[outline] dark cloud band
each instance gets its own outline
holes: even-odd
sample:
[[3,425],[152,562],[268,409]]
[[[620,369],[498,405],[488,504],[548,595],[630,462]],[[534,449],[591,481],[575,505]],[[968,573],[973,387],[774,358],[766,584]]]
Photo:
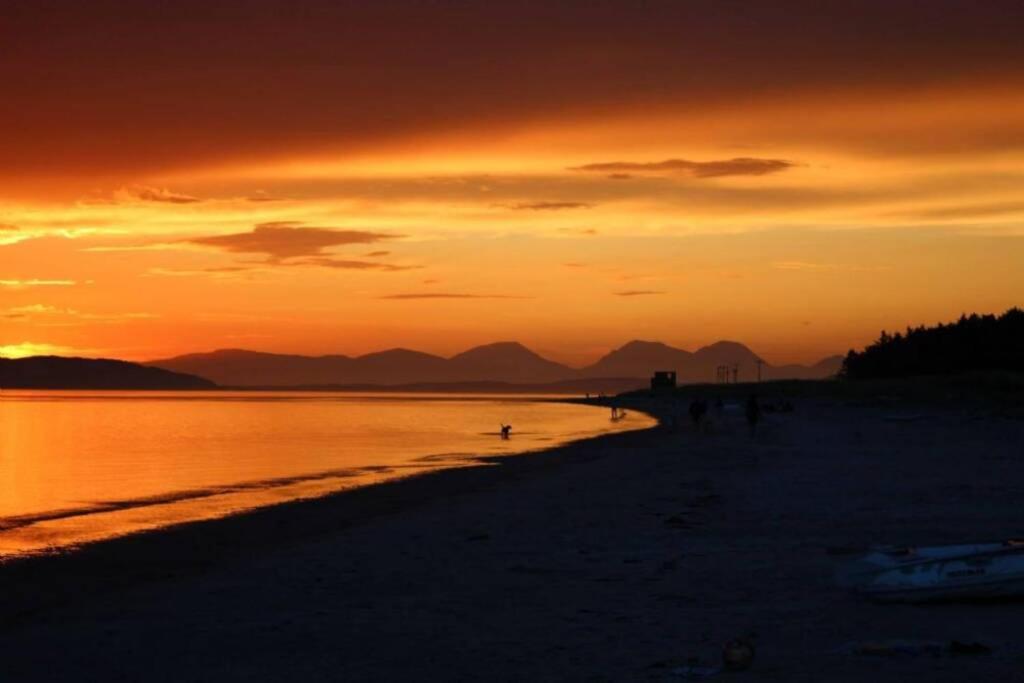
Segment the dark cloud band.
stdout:
[[231,253],[246,254],[262,254],[273,262],[306,257],[324,257],[326,248],[358,244],[369,244],[401,237],[400,235],[368,231],[348,230],[320,227],[305,227],[289,222],[276,222],[257,225],[252,231],[188,239],[187,243],[220,249]]
[[576,171],[609,173],[619,179],[623,173],[679,173],[698,178],[709,178],[731,176],[760,176],[783,171],[793,167],[794,163],[786,160],[745,157],[740,157],[726,160],[696,161],[681,159],[672,159],[656,162],[605,162],[588,164],[568,169]]

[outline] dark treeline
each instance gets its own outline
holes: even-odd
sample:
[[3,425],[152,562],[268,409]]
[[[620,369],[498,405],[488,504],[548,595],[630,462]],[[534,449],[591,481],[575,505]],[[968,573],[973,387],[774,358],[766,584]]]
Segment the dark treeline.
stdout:
[[1024,310],[1013,308],[1000,315],[964,315],[957,322],[930,327],[908,328],[904,334],[882,332],[878,340],[860,352],[850,351],[844,361],[841,376],[853,379],[894,377],[921,375],[937,375],[977,371],[1011,371],[1024,372]]

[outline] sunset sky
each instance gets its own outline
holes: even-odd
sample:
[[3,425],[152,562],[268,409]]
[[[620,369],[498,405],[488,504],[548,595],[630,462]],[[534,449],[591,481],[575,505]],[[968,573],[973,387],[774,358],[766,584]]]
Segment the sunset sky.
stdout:
[[1024,8],[1020,0],[753,3],[727,0],[587,2],[178,1],[4,2],[0,40],[0,354],[60,353],[145,360],[232,346],[278,352],[356,354],[398,346],[448,355],[479,343],[515,339],[556,360],[580,365],[633,338],[654,339],[689,349],[723,338],[742,341],[774,363],[807,362],[869,342],[882,330],[955,318],[965,311],[995,312],[1024,303]]

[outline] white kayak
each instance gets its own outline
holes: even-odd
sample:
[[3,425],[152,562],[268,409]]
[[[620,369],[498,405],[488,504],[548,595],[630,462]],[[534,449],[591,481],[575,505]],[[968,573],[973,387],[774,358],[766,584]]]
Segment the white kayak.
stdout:
[[1024,595],[1024,541],[1008,541],[1001,543],[993,543],[922,547],[876,549],[844,566],[838,574],[839,583],[875,600],[897,602],[919,602],[964,599],[989,599]]

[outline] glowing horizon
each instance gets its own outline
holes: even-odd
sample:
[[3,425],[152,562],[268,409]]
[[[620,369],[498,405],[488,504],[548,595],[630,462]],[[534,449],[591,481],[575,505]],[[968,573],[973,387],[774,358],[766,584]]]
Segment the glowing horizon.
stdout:
[[955,319],[963,312],[1000,312],[1021,303],[1024,285],[1024,113],[1019,10],[943,0],[923,16],[916,3],[859,3],[828,14],[796,1],[788,12],[755,8],[742,24],[715,3],[652,3],[641,13],[614,1],[584,13],[572,5],[507,7],[310,2],[300,13],[268,0],[243,13],[196,3],[195,13],[111,1],[122,22],[68,3],[59,13],[21,11],[6,30],[10,54],[1,67],[11,102],[0,121],[0,355],[29,355],[35,350],[145,360],[228,347],[292,353],[354,355],[400,346],[448,356],[476,344],[515,339],[551,359],[579,366],[632,339],[651,339],[690,349],[724,338],[743,342],[773,363],[810,362],[869,343],[882,330]]

